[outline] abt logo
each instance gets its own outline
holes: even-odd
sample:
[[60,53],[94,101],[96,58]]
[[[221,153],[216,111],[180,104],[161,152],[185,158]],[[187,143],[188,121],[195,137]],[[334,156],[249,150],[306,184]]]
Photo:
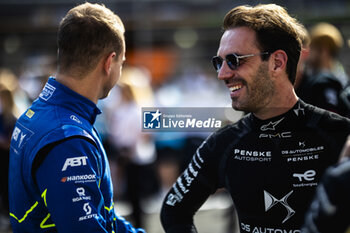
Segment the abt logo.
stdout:
[[69,166],[72,167],[83,166],[87,164],[87,156],[83,156],[79,157],[67,158],[63,167],[62,170],[63,171],[67,170],[68,165]]
[[303,180],[308,181],[313,181],[315,177],[316,173],[316,171],[314,170],[308,170],[306,171],[302,174],[294,173],[293,176],[294,177],[298,178],[301,183]]

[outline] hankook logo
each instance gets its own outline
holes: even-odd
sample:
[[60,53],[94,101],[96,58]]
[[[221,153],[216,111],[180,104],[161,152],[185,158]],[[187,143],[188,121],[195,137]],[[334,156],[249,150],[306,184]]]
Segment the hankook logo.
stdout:
[[291,208],[287,202],[287,200],[289,197],[293,192],[293,190],[291,191],[286,195],[283,198],[279,199],[276,198],[268,192],[264,190],[265,209],[265,212],[269,211],[272,207],[279,203],[283,205],[286,209],[287,211],[287,215],[282,222],[283,223],[284,223],[295,214],[295,211]]
[[262,125],[260,129],[263,131],[271,130],[275,130],[275,128],[284,118],[284,117],[279,120],[274,122],[271,121],[267,124],[266,125]]

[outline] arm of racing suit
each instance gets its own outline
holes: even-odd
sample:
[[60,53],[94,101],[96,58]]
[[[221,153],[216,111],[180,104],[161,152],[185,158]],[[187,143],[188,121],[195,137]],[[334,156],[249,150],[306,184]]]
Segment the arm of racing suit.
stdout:
[[[71,138],[56,145],[49,151],[37,169],[35,174],[36,180],[39,190],[53,222],[58,232],[71,233],[82,232],[86,233],[99,232],[116,232],[114,233],[126,232],[130,233],[137,232],[145,232],[142,230],[138,231],[122,218],[116,216],[113,209],[111,180],[108,164],[103,162],[103,158],[99,153],[98,149],[93,144],[86,140],[81,138]],[[112,205],[106,207],[106,202]]]
[[197,150],[191,161],[186,169],[173,185],[171,189],[166,196],[163,203],[161,213],[161,222],[166,233],[193,233],[197,232],[193,222],[193,217],[196,212],[212,193],[216,192],[218,179],[217,164],[220,159],[217,156],[214,161],[213,156],[211,156],[213,148],[211,146],[211,142],[207,142],[205,141]]

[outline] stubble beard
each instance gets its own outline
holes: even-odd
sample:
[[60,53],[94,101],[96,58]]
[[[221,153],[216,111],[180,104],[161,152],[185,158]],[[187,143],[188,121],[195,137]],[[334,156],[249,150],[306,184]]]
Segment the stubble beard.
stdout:
[[233,109],[240,111],[256,113],[258,112],[271,101],[271,97],[273,96],[275,91],[274,84],[268,73],[268,68],[267,64],[262,63],[259,67],[254,77],[250,83],[245,83],[246,91],[246,97],[241,101],[237,98],[232,98],[232,105]]

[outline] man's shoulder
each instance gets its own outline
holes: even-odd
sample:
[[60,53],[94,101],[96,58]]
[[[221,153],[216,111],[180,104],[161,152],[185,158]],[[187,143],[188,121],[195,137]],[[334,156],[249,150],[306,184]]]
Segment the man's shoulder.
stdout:
[[88,120],[81,117],[75,112],[71,110],[59,105],[49,104],[40,100],[39,98],[21,115],[17,122],[29,128],[35,129],[38,131],[52,131],[53,129],[60,128],[65,131],[64,125],[73,125],[79,128],[92,128],[92,124]]
[[38,98],[33,102],[31,106],[27,108],[25,112],[20,116],[17,122],[18,122],[29,127],[42,126],[46,126],[46,128],[51,125],[56,123],[58,115],[55,113],[57,113],[56,108],[58,108],[54,105],[47,104],[42,102],[40,98]]
[[314,124],[315,126],[337,129],[349,130],[350,128],[350,119],[346,117],[344,117],[336,113],[308,104],[305,104],[306,114],[307,118],[311,124]]
[[[20,151],[26,147],[32,147],[34,151],[49,144],[71,137],[81,137],[94,142],[95,141],[92,135],[91,130],[92,126],[69,111],[56,106],[45,105],[45,107],[39,105],[41,103],[34,103],[31,107],[26,110],[18,120],[15,126],[12,138],[11,146]],[[28,150],[32,152],[32,149]]]

